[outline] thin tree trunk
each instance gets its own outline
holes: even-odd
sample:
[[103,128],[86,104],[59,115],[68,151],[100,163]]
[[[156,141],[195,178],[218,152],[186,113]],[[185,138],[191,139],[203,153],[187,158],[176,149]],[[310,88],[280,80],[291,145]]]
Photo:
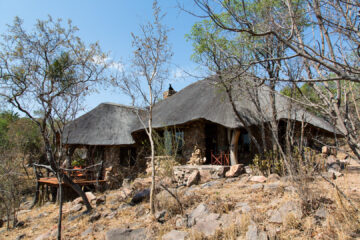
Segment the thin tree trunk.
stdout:
[[154,151],[155,151],[154,147],[154,143],[152,137],[152,133],[151,118],[149,121],[149,137],[151,148],[151,157],[152,175],[152,180],[150,194],[150,209],[152,214],[155,214],[155,176],[155,156]]
[[62,179],[61,174],[58,178],[59,186],[59,208],[58,225],[58,229],[57,240],[61,240],[62,221],[62,212],[63,198],[63,194]]

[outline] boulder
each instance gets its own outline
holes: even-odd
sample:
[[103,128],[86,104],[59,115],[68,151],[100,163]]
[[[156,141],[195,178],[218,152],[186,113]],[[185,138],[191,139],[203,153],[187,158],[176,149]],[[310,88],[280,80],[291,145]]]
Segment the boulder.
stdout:
[[79,203],[70,208],[70,212],[77,212],[81,210],[83,206],[81,203]]
[[245,239],[248,240],[258,240],[258,230],[256,224],[253,223],[248,226],[248,229],[246,233]]
[[90,202],[96,199],[96,196],[91,192],[85,192],[86,196],[89,201]]
[[326,159],[326,164],[329,166],[334,163],[336,163],[337,160],[335,156],[333,155],[329,155]]
[[163,223],[166,221],[166,217],[165,219],[167,212],[166,210],[161,210],[163,211],[159,211],[155,213],[155,217],[158,222]]
[[254,190],[262,190],[264,187],[264,185],[260,183],[256,184],[255,184],[251,186],[251,189]]
[[194,184],[197,184],[200,178],[199,172],[200,171],[196,170],[192,172],[188,178],[187,183],[187,185],[186,183],[187,187],[189,187]]
[[314,215],[315,219],[319,220],[323,220],[326,219],[327,215],[327,211],[325,207],[322,206],[321,208],[320,206],[319,210],[318,208]]
[[252,176],[250,179],[250,181],[255,182],[262,183],[266,182],[267,178],[264,176]]
[[229,171],[226,172],[225,176],[230,178],[231,177],[236,177],[245,172],[244,165],[242,164],[238,164],[234,165],[230,167]]
[[301,208],[299,203],[294,201],[288,201],[281,205],[281,206],[278,210],[270,211],[268,213],[270,216],[269,222],[273,223],[277,223],[279,224],[283,223],[285,219],[290,213],[294,215],[295,218],[299,219],[302,217],[302,213]]
[[113,229],[108,231],[105,236],[105,240],[117,240],[121,239],[126,240],[141,240],[148,239],[147,232],[148,231],[144,228],[134,229],[120,228],[116,228],[118,229]]
[[145,200],[148,200],[150,196],[150,189],[145,189],[143,190],[142,190],[136,193],[135,194],[131,200],[129,204],[133,206]]
[[92,233],[93,232],[93,228],[91,225],[90,227],[85,230],[85,231],[81,233],[81,237],[85,237]]
[[103,204],[105,204],[106,200],[106,196],[104,195],[103,195],[98,198],[96,198],[95,202],[96,206]]
[[89,221],[90,222],[94,222],[100,219],[101,215],[100,213],[96,212],[94,212],[91,216],[90,214]]
[[243,213],[247,213],[251,211],[251,207],[247,204],[249,203],[243,202],[239,202],[235,205],[235,209],[242,212]]
[[267,179],[267,182],[275,182],[280,180],[280,176],[277,174],[270,174]]
[[278,182],[276,183],[274,183],[266,184],[264,188],[266,190],[275,190],[280,188],[281,184]]
[[188,233],[183,231],[173,230],[167,233],[168,234],[163,235],[162,240],[184,240],[188,235]]
[[338,152],[336,156],[337,159],[340,160],[344,160],[348,158],[348,154],[343,152]]
[[49,239],[51,235],[51,231],[48,232],[43,234],[42,234],[36,237],[35,240],[45,240]]
[[198,219],[196,223],[193,227],[193,229],[204,234],[207,237],[214,235],[216,231],[219,227],[221,222],[217,220],[214,219],[215,215],[210,215],[212,216]]
[[196,219],[199,219],[209,214],[208,206],[203,203],[200,203],[188,216],[188,224],[187,222],[188,227],[191,227],[196,223]]

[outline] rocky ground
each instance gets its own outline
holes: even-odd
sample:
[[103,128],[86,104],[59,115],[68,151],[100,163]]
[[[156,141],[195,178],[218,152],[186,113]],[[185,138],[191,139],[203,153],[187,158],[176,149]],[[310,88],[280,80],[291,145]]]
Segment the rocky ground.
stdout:
[[[356,208],[360,206],[359,172],[356,167],[343,171],[342,175],[333,180],[334,174],[325,173],[346,196],[348,200],[343,197],[340,192],[320,176],[310,177],[292,182],[289,177],[281,178],[275,174],[267,177],[245,174],[235,177],[218,179],[202,184],[173,188],[167,179],[161,179],[177,197],[181,205],[164,188],[158,189],[157,198],[157,212],[155,216],[149,214],[149,204],[147,198],[150,178],[138,179],[120,189],[101,193],[86,193],[95,209],[89,214],[84,214],[85,209],[80,198],[64,204],[63,219],[63,239],[104,239],[108,240],[123,239],[249,239],[360,239],[360,233],[359,214]],[[17,228],[7,231],[4,225],[0,230],[0,239],[55,239],[57,233],[58,205],[49,203],[28,211],[23,203],[23,209],[18,212],[18,217],[21,224]],[[142,193],[134,198],[134,193]]]

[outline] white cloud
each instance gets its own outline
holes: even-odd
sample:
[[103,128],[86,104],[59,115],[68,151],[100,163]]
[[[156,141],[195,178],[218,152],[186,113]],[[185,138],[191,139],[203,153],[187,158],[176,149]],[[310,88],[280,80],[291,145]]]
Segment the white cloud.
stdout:
[[122,71],[124,70],[124,65],[122,63],[114,61],[112,58],[111,58],[97,55],[93,57],[93,63],[101,65],[108,64],[109,68],[113,70]]

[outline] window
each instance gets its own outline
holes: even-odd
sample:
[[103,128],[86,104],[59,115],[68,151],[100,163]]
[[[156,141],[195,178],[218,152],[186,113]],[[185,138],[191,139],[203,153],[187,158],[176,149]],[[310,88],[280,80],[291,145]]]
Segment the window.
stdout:
[[165,153],[168,155],[172,155],[175,151],[177,155],[182,153],[182,149],[184,145],[184,132],[182,131],[173,131],[165,130],[164,133],[164,137]]

